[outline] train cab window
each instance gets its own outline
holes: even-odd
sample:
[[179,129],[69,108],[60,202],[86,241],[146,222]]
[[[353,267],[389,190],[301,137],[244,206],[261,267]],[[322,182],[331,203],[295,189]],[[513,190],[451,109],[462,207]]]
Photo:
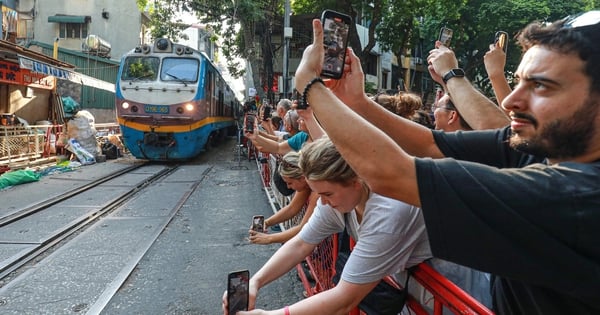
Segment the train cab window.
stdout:
[[199,61],[197,59],[187,58],[164,58],[163,61],[160,78],[163,81],[180,81],[186,83],[196,82],[198,78]]
[[156,80],[158,72],[160,62],[159,58],[155,57],[139,57],[127,57],[125,61],[121,78],[123,80],[147,80],[152,81]]

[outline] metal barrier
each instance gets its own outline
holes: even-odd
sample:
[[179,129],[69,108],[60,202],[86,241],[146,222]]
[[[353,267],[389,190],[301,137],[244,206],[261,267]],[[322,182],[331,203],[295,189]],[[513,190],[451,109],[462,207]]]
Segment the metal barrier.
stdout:
[[9,163],[34,159],[40,157],[44,151],[45,135],[45,131],[41,129],[31,127],[19,126],[0,126],[0,160]]

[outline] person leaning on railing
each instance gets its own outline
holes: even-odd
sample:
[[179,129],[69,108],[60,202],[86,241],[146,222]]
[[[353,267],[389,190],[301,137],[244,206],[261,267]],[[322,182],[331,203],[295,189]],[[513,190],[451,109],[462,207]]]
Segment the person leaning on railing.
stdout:
[[[312,296],[268,314],[347,314],[351,310],[387,275],[394,275],[431,257],[431,254],[422,215],[418,208],[374,193],[354,172],[341,156],[331,141],[326,137],[322,137],[305,145],[302,150],[299,165],[309,185],[319,196],[316,208],[306,224],[299,233],[283,245],[250,280],[250,295],[249,312],[241,312],[237,314],[267,314],[266,311],[255,309],[259,289],[285,274],[303,260],[326,238],[346,230],[356,243],[344,267],[339,283],[333,288]],[[223,308],[226,315],[227,301],[225,292],[223,299]]]
[[[276,140],[271,139],[260,132],[259,133],[258,124],[255,125],[253,132],[248,132],[244,130],[246,138],[250,139],[252,142],[260,151],[265,152],[283,155],[291,151],[299,151],[304,143],[312,141],[311,135],[309,134],[302,121],[299,117],[298,119],[299,132],[290,137],[286,140],[280,142]],[[293,113],[298,117],[295,111],[289,111],[288,114]]]
[[289,188],[295,191],[290,203],[265,220],[265,228],[281,223],[292,218],[298,214],[304,209],[305,212],[300,223],[281,232],[275,233],[262,233],[249,229],[249,239],[252,243],[261,244],[284,243],[297,234],[311,215],[316,204],[318,195],[312,191],[308,185],[304,176],[298,165],[299,159],[299,152],[290,152],[283,156],[279,166],[278,171]]
[[[492,273],[493,310],[499,314],[600,314],[600,210],[600,33],[600,11],[591,11],[581,15],[571,16],[551,24],[533,23],[523,29],[518,39],[525,52],[516,73],[518,83],[501,104],[510,114],[510,125],[498,129],[448,133],[430,130],[412,122],[398,118],[368,99],[364,92],[364,75],[358,57],[349,49],[343,77],[326,87],[319,77],[323,61],[323,29],[319,20],[313,20],[314,42],[304,50],[303,57],[295,73],[296,83],[304,92],[303,99],[310,107],[344,158],[373,191],[422,208],[434,256]],[[457,108],[474,129],[479,129],[475,108],[469,108],[469,99],[480,99],[480,105],[494,111],[500,110],[473,87],[469,81],[451,64],[430,55],[428,61],[443,78]]]

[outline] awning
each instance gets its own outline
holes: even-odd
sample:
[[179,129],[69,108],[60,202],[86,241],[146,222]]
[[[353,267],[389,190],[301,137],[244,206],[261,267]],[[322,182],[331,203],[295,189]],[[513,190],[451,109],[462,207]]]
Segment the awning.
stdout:
[[67,80],[73,82],[92,87],[115,93],[115,84],[101,80],[67,69],[55,66],[20,55],[18,55],[20,67],[24,69],[28,69],[33,72],[53,76],[59,79]]
[[48,18],[48,22],[53,23],[75,23],[80,24],[87,23],[91,22],[91,16],[87,16],[67,15],[62,15],[58,14],[58,15],[49,16]]

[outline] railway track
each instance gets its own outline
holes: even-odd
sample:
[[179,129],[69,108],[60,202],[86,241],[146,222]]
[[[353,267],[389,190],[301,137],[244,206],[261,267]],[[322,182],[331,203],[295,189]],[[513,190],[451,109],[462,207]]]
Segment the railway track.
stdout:
[[[110,264],[97,270],[108,282],[102,286],[102,292],[97,292],[67,307],[71,312],[86,312],[90,314],[98,314],[122,285],[143,256],[202,180],[202,176],[192,181],[181,181],[180,167],[176,165],[138,164],[114,172],[56,196],[41,201],[33,205],[0,216],[0,244],[4,249],[13,247],[14,253],[0,255],[0,314],[39,314],[39,309],[30,313],[22,308],[28,299],[23,298],[21,290],[30,286],[26,291],[39,290],[39,282],[34,277],[48,277],[50,272],[43,271],[45,266],[72,264],[72,273],[59,281],[84,286],[86,281],[92,283],[98,281],[82,279],[75,266],[86,266],[82,273],[89,273],[89,265],[103,264],[104,256],[119,256],[113,269]],[[160,209],[160,213],[131,214],[122,215],[140,208],[140,200],[153,199],[149,208]],[[159,197],[160,187],[168,180],[179,189],[168,197]],[[97,248],[90,248],[85,239],[94,234],[107,241],[93,244]],[[73,295],[72,288],[51,298],[53,302]],[[43,311],[49,314],[63,313],[65,305],[58,305],[56,310],[51,307]],[[132,233],[126,233],[130,227]]]

